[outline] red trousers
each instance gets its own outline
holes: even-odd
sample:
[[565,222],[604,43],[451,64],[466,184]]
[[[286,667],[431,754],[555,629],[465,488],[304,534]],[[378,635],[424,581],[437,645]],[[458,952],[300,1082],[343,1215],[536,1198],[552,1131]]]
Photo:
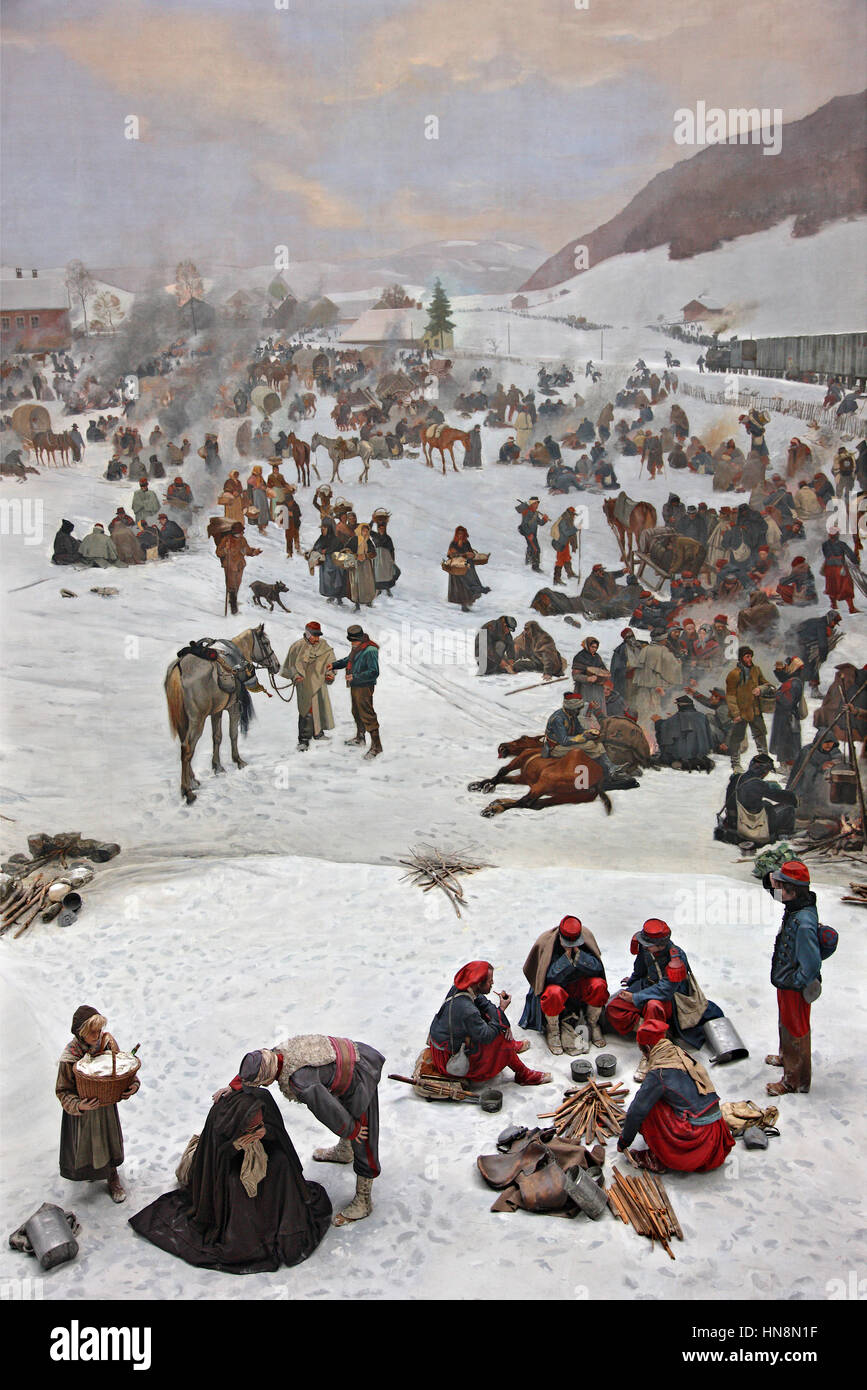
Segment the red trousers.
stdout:
[[[464,1080],[473,1081],[486,1081],[492,1079],[505,1069],[512,1069],[518,1077],[527,1070],[516,1051],[516,1045],[513,1037],[500,1035],[488,1044],[482,1044],[478,1050],[469,1057],[470,1066]],[[436,1070],[444,1076],[449,1076],[446,1065],[450,1055],[447,1048],[441,1048],[430,1040],[429,1047],[432,1062]]]
[[825,591],[832,605],[836,606],[837,599],[850,602],[854,599],[854,586],[852,578],[846,566],[830,566],[826,565],[824,569]]
[[605,979],[601,977],[585,977],[570,983],[566,988],[554,985],[546,987],[540,998],[541,1012],[548,1017],[556,1017],[562,1014],[569,1000],[577,1000],[591,1007],[602,1007],[607,1002],[609,995]]
[[[622,995],[618,994],[609,999],[607,1006],[607,1020],[615,1031],[623,1036],[628,1036],[637,1029],[646,1009],[647,1005],[640,1007],[624,999]],[[670,1019],[672,1015],[672,1006],[670,1001],[652,1001],[662,1005],[666,1019]]]
[[571,565],[571,561],[572,551],[571,547],[568,543],[564,548],[557,551],[555,557],[555,567],[562,568]]
[[790,1034],[794,1038],[801,1038],[810,1033],[810,1027],[811,1005],[804,1000],[800,991],[789,989],[777,989],[777,993],[779,1016],[779,1022]]
[[721,1118],[713,1124],[698,1126],[674,1110],[664,1101],[659,1101],[644,1121],[640,1131],[652,1153],[667,1167],[674,1170],[706,1172],[718,1168],[724,1161],[735,1142],[726,1122]]

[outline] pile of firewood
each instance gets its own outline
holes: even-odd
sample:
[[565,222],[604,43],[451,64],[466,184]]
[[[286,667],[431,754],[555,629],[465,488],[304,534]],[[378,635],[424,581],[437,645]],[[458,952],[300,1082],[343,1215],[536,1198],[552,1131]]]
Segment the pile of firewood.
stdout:
[[16,883],[4,901],[0,921],[0,936],[4,935],[17,923],[19,928],[14,933],[15,940],[22,935],[46,906],[48,889],[56,881],[54,877],[43,878],[42,874],[37,874],[28,881],[21,880]]
[[412,871],[403,876],[401,881],[411,880],[414,885],[422,887],[423,893],[437,887],[443,891],[453,906],[457,916],[461,917],[460,905],[466,906],[463,889],[456,875],[473,873],[489,866],[485,864],[470,862],[466,852],[445,853],[429,847],[411,851],[410,859],[403,859],[398,862]]
[[624,1106],[627,1090],[619,1083],[598,1083],[592,1079],[583,1086],[566,1090],[562,1104],[555,1111],[537,1116],[541,1119],[553,1118],[555,1131],[562,1138],[589,1145],[599,1142],[604,1143],[608,1137],[616,1138],[620,1135],[625,1114]]
[[650,1238],[652,1243],[658,1240],[671,1259],[676,1259],[668,1242],[672,1235],[683,1241],[683,1233],[661,1179],[648,1173],[643,1173],[629,1178],[616,1168],[613,1172],[613,1182],[607,1193],[609,1205],[614,1213],[626,1224],[631,1224],[639,1234]]
[[844,896],[841,901],[845,903],[853,904],[867,908],[867,882],[856,882],[849,882],[849,887],[851,891],[851,896]]

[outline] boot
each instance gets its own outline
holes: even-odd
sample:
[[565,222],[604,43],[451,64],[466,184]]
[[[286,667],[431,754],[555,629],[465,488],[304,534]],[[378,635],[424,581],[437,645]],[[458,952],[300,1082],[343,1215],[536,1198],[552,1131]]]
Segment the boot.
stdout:
[[645,1079],[648,1069],[648,1058],[643,1055],[636,1070],[633,1078],[635,1082],[640,1083]]
[[554,569],[553,582],[553,586],[563,586],[564,582],[562,578],[562,568],[556,565]]
[[345,1208],[334,1217],[333,1224],[339,1226],[362,1219],[369,1216],[373,1209],[371,1195],[373,1179],[356,1175],[356,1190],[354,1198]]
[[365,732],[361,729],[357,731],[356,736],[345,740],[346,746],[359,745],[364,745],[366,741]]
[[574,572],[571,562],[567,561],[565,568],[565,573],[569,578],[576,579],[577,577]]
[[560,1021],[559,1016],[545,1016],[545,1024],[546,1040],[551,1054],[558,1056],[563,1055],[564,1050],[561,1042],[560,1033]]
[[590,1040],[593,1046],[598,1047],[602,1047],[606,1044],[601,1026],[602,1007],[596,1006],[590,1006],[588,1005],[586,1009],[587,1022],[590,1030]]
[[353,1161],[353,1151],[351,1142],[343,1137],[332,1147],[316,1149],[313,1154],[313,1161],[346,1164]]
[[371,733],[371,746],[364,756],[365,760],[370,760],[380,755],[383,751],[378,731]]
[[811,1032],[800,1038],[794,1038],[781,1024],[780,1029],[781,1050],[783,1062],[783,1077],[779,1082],[769,1083],[766,1087],[767,1094],[776,1096],[790,1093],[808,1093],[811,1085]]
[[126,1201],[128,1194],[121,1181],[116,1169],[113,1169],[107,1181],[107,1188],[113,1202],[119,1204]]

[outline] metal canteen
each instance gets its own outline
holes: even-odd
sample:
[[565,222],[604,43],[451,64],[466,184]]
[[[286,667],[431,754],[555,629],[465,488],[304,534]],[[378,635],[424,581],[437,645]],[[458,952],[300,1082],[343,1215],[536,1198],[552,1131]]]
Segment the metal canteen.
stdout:
[[722,1064],[747,1058],[749,1054],[748,1050],[729,1019],[723,1016],[706,1022],[703,1026],[705,1038],[711,1053],[710,1065]]
[[27,1238],[42,1268],[46,1270],[74,1259],[79,1249],[62,1209],[57,1205],[45,1203],[30,1217],[24,1227]]
[[603,1170],[597,1167],[586,1169],[576,1166],[566,1173],[566,1189],[569,1196],[591,1219],[598,1220],[604,1213],[608,1205],[606,1193],[600,1182]]

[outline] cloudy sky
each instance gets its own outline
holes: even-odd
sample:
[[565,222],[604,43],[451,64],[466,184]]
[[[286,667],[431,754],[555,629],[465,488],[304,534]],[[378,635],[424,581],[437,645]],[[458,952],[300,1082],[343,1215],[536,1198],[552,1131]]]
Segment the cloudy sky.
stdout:
[[[834,96],[864,87],[865,0],[589,0],[585,11],[572,0],[76,0],[5,0],[2,53],[3,261],[48,266],[78,256],[94,267],[170,263],[182,256],[247,265],[271,262],[275,244],[288,244],[293,259],[347,259],[442,238],[496,238],[537,245],[548,253],[612,215],[655,174],[691,152],[673,144],[674,110],[696,104],[781,108],[784,121],[796,120]],[[140,139],[124,138],[128,116],[138,117]],[[429,116],[439,119],[438,140],[424,138]]]

